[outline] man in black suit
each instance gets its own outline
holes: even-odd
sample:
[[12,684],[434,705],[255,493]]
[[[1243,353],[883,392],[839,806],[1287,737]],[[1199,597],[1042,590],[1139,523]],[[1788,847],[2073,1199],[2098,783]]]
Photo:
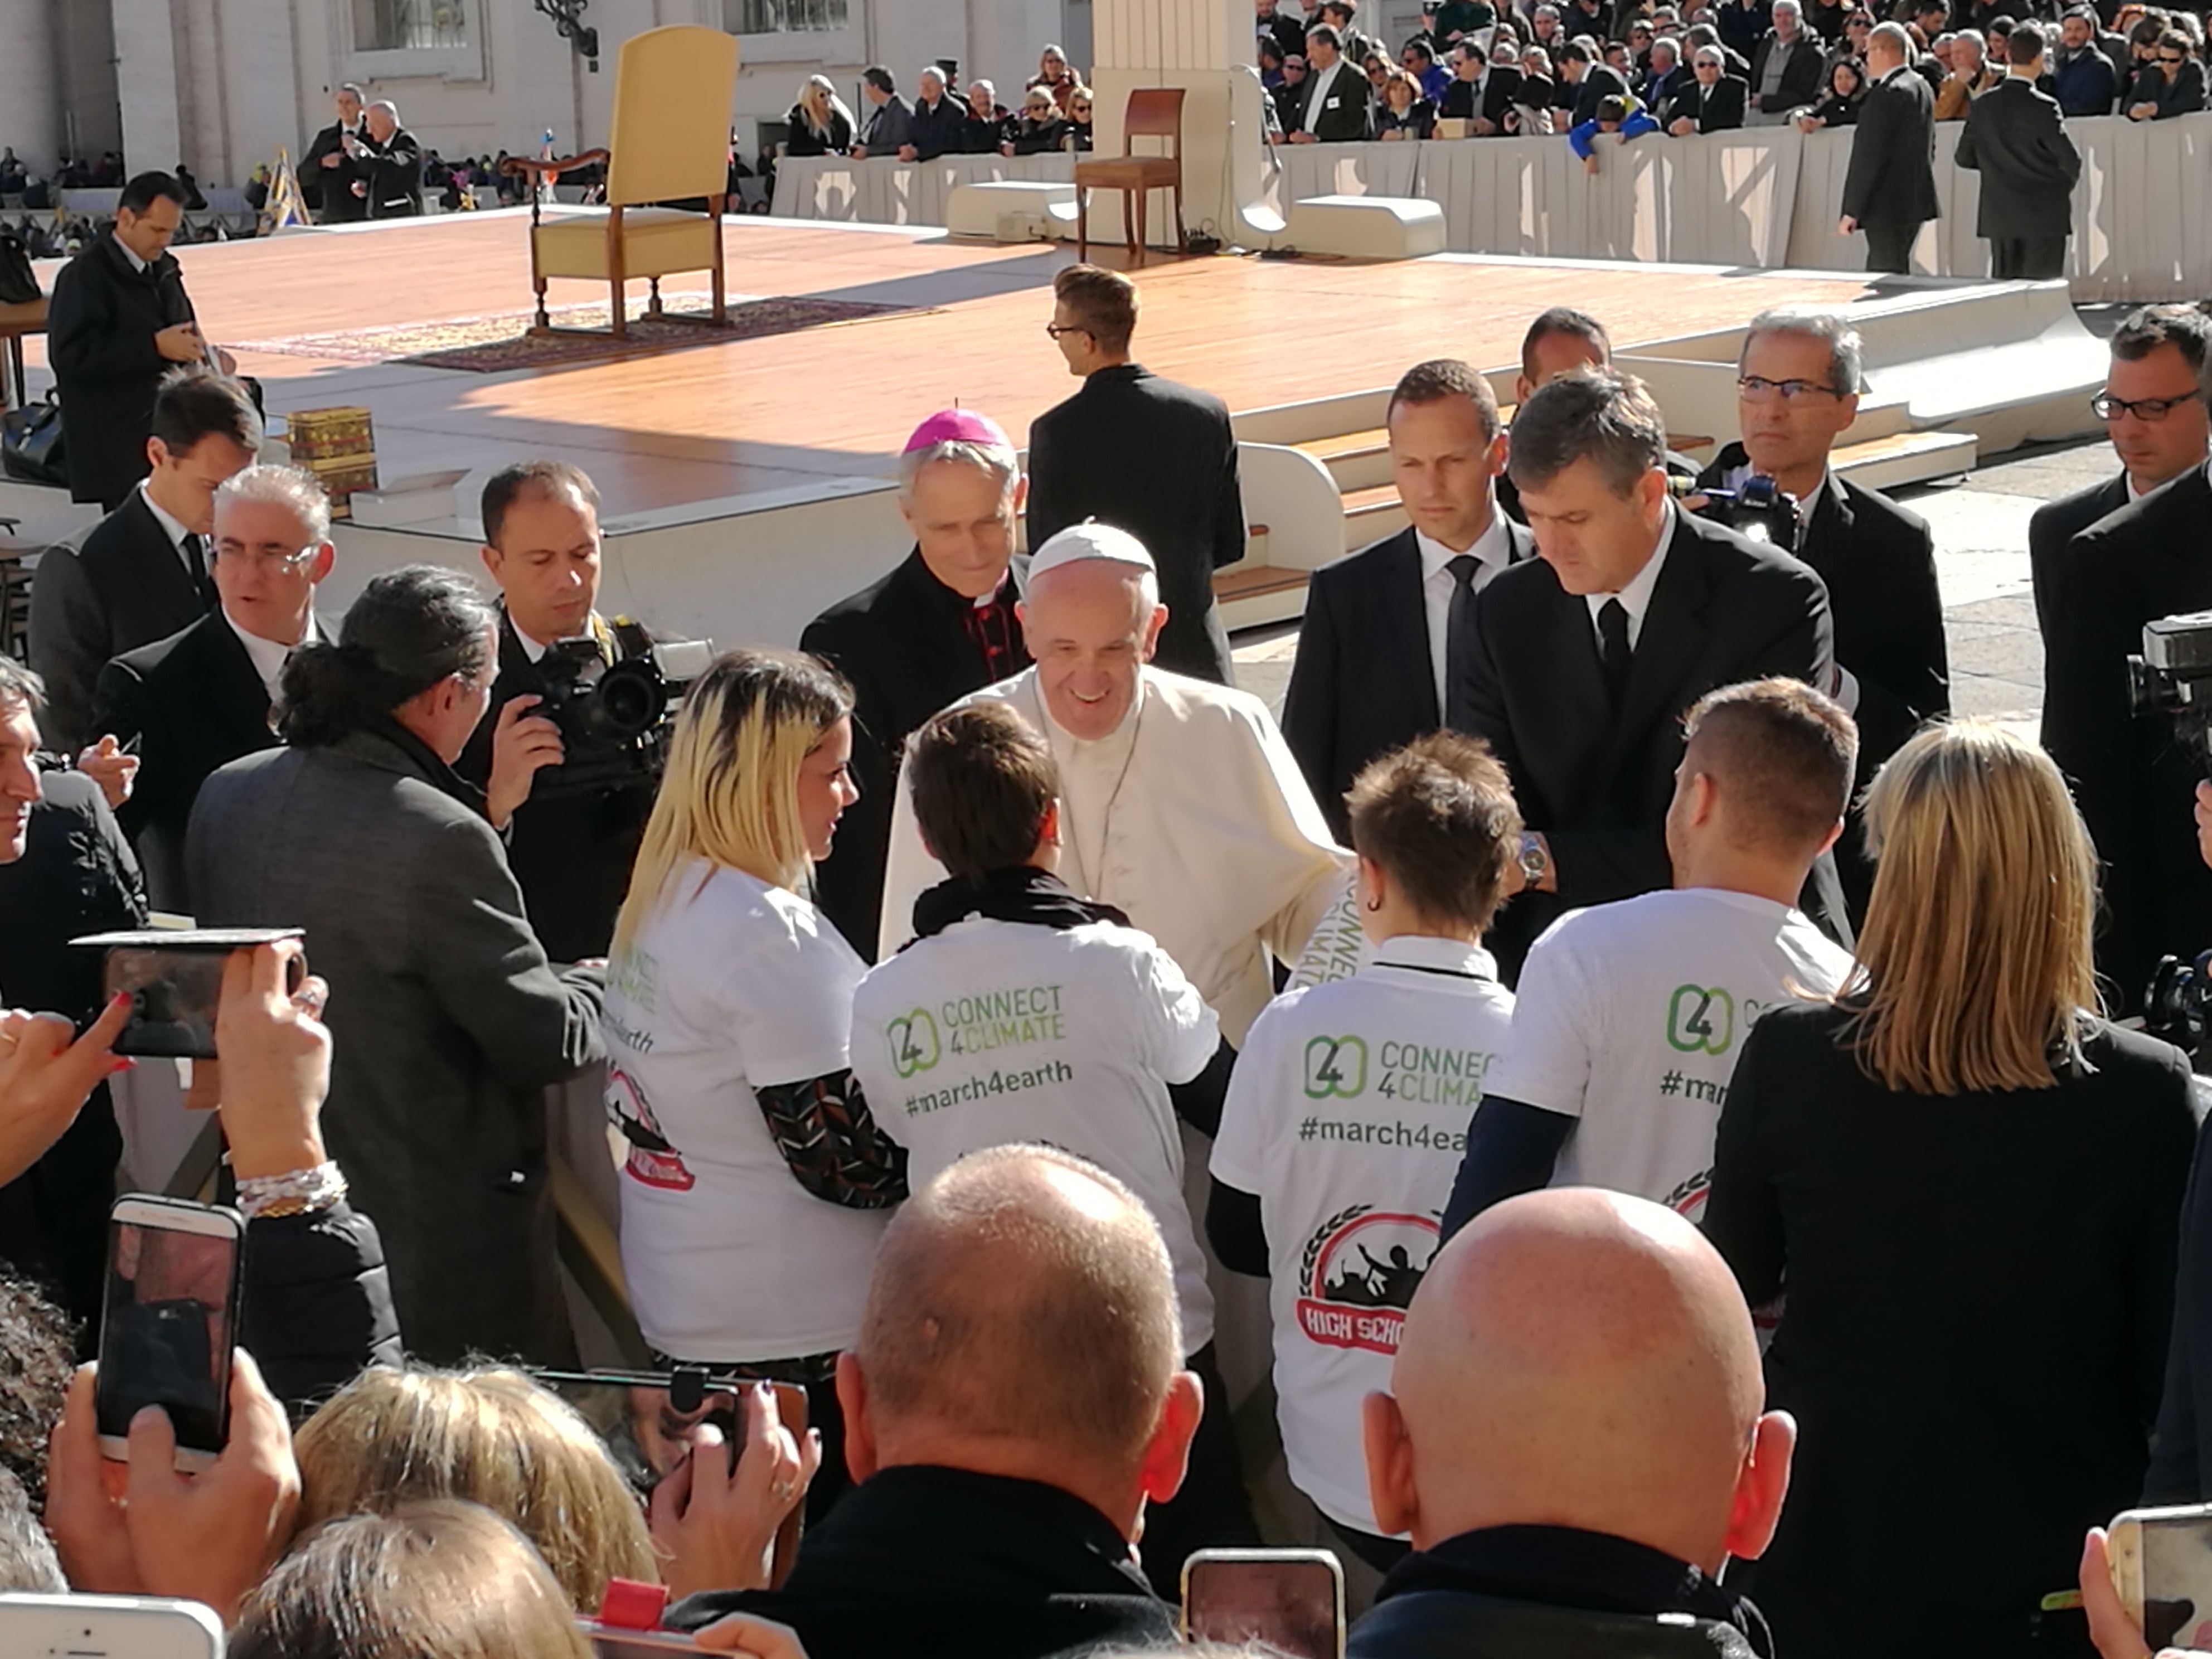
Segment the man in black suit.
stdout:
[[917,83],[917,96],[910,114],[908,143],[896,152],[903,161],[933,161],[945,155],[959,153],[963,149],[969,118],[967,106],[949,95],[945,71],[933,64],[921,70]]
[[543,663],[556,642],[591,638],[603,663],[613,663],[627,648],[595,609],[602,567],[598,490],[586,474],[567,464],[537,460],[509,465],[489,480],[481,496],[483,566],[501,592],[498,672],[485,717],[473,732],[454,769],[484,791],[486,815],[507,838],[507,854],[537,936],[552,961],[571,963],[605,957],[655,792],[655,779],[624,755],[569,755],[557,723],[538,708],[551,687]]
[[1049,331],[1082,390],[1033,421],[1029,437],[1028,543],[1036,549],[1062,529],[1091,518],[1134,534],[1153,556],[1169,617],[1152,661],[1158,668],[1224,684],[1233,684],[1230,651],[1213,597],[1212,573],[1244,556],[1245,535],[1237,444],[1225,405],[1213,395],[1155,375],[1129,357],[1139,308],[1136,286],[1122,274],[1079,264],[1060,270],[1054,280],[1055,309]]
[[355,166],[354,151],[363,137],[364,97],[361,87],[349,82],[340,87],[333,97],[337,119],[316,135],[299,165],[299,177],[303,196],[324,224],[356,222],[366,217],[368,205],[363,197],[355,195],[351,186],[362,175]]
[[1345,793],[1367,762],[1448,722],[1452,664],[1475,646],[1472,614],[1477,594],[1509,566],[1534,556],[1533,538],[1498,507],[1493,484],[1505,464],[1508,441],[1488,380],[1461,361],[1438,360],[1418,364],[1401,378],[1386,412],[1394,477],[1411,523],[1406,529],[1313,573],[1281,720],[1284,735],[1340,842],[1350,844]]
[[74,550],[60,545],[44,555],[32,585],[28,653],[32,667],[45,678],[47,702],[40,719],[50,744],[70,753],[91,739],[94,685],[111,659],[178,632],[214,608],[216,595],[207,569],[205,537],[212,527],[214,493],[222,481],[251,464],[261,441],[263,422],[238,382],[190,368],[163,382],[152,414],[152,435],[145,443],[154,470]]
[[[1798,503],[1799,534],[1795,555],[1821,577],[1831,605],[1837,680],[1826,687],[1857,723],[1859,787],[1923,723],[1949,713],[1948,654],[1932,533],[1927,522],[1875,489],[1847,481],[1830,471],[1829,452],[1856,418],[1862,385],[1862,345],[1856,331],[1838,313],[1786,309],[1762,313],[1749,324],[1739,365],[1739,442],[1725,447],[1698,481],[1705,487],[1735,489],[1753,475],[1770,477]],[[1855,806],[1836,860],[1854,920],[1862,915],[1873,877]]]
[[1556,68],[1575,93],[1569,123],[1573,125],[1596,119],[1599,105],[1608,96],[1626,97],[1628,89],[1620,75],[1601,60],[1588,44],[1577,38],[1564,45],[1556,54]]
[[418,141],[401,126],[396,106],[387,100],[368,105],[364,113],[364,134],[359,143],[354,191],[366,204],[367,217],[374,220],[419,216],[422,210],[423,155]]
[[175,635],[119,656],[102,669],[95,687],[93,730],[139,744],[140,766],[133,792],[115,814],[135,843],[154,908],[190,912],[184,862],[185,830],[202,784],[216,769],[241,757],[277,744],[272,718],[284,665],[298,646],[322,635],[312,610],[315,589],[333,566],[328,497],[312,476],[295,468],[253,466],[232,476],[216,491],[211,574],[221,606]]
[[2028,24],[2014,31],[2008,40],[2008,65],[2004,81],[1971,104],[1955,151],[1957,166],[1982,173],[1977,232],[1990,241],[1993,278],[2048,280],[2063,276],[2072,222],[2071,197],[2082,167],[2079,153],[2067,134],[2058,103],[2036,85],[2044,66],[2043,35],[2038,27]]
[[1286,7],[1285,0],[1255,0],[1255,31],[1260,36],[1273,40],[1283,57],[1303,56],[1307,21],[1295,14],[1295,4]]
[[951,410],[930,416],[910,437],[900,463],[899,512],[915,540],[908,555],[884,578],[824,611],[801,635],[801,647],[831,662],[853,684],[855,696],[850,772],[860,794],[841,820],[831,855],[816,868],[817,901],[858,952],[872,962],[878,953],[882,896],[901,754],[907,738],[929,718],[964,696],[1020,672],[1030,661],[1014,612],[1015,592],[1009,569],[1025,490],[1012,443],[995,423],[972,410]]
[[1565,909],[1658,890],[1672,881],[1663,823],[1683,746],[1680,717],[1698,697],[1721,685],[1780,674],[1826,688],[1834,673],[1827,596],[1819,576],[1795,559],[1676,508],[1668,488],[1663,419],[1640,381],[1613,370],[1579,370],[1552,381],[1516,413],[1510,466],[1540,556],[1498,576],[1474,610],[1478,640],[1455,696],[1469,732],[1486,739],[1510,772],[1528,832],[1509,883],[1518,893],[1487,939],[1510,972],[1535,937]]
[[1654,39],[1648,52],[1648,67],[1644,70],[1635,90],[1647,109],[1665,124],[1662,111],[1677,89],[1693,80],[1692,73],[1682,64],[1680,43],[1673,36]]
[[1510,115],[1522,91],[1522,77],[1518,69],[1502,64],[1492,65],[1484,47],[1472,38],[1462,40],[1454,50],[1452,67],[1454,77],[1437,108],[1440,118],[1469,119],[1474,136],[1498,136],[1508,131]]
[[1911,248],[1923,224],[1938,216],[1933,167],[1934,141],[1933,97],[1924,80],[1910,71],[1911,42],[1901,26],[1885,22],[1870,32],[1868,46],[1868,72],[1872,78],[1856,127],[1843,192],[1839,234],[1847,237],[1863,228],[1867,234],[1869,272],[1903,275],[1909,270]]
[[1703,46],[1694,50],[1691,82],[1679,86],[1660,115],[1670,135],[1678,137],[1741,129],[1746,123],[1748,96],[1747,82],[1728,73],[1724,52],[1718,46]]
[[2039,627],[2048,654],[2055,631],[2069,624],[2052,610],[2056,568],[2073,538],[2094,523],[2206,460],[2212,449],[2212,418],[2197,389],[2212,346],[2212,317],[2193,303],[2146,306],[2133,313],[2112,336],[2106,384],[2092,404],[2105,423],[2122,470],[2102,482],[2041,506],[2029,520],[2029,550]]
[[1372,137],[1371,90],[1359,67],[1345,58],[1338,30],[1328,23],[1316,23],[1307,32],[1306,69],[1295,118],[1286,137],[1292,143],[1344,143],[1365,141]]
[[[2205,465],[2195,465],[2075,535],[2056,563],[2051,593],[2042,738],[2045,747],[2069,777],[2103,864],[2106,923],[2098,938],[2098,965],[2108,997],[2120,1011],[2139,1010],[2147,981],[2162,954],[2190,958],[2212,944],[2212,876],[2200,855],[2193,821],[2195,787],[2205,771],[2203,757],[2179,741],[2166,717],[2132,714],[2125,659],[2141,652],[2145,622],[2212,607],[2212,485]],[[2205,395],[2207,376],[2199,374],[2198,397]]]
[[[185,191],[169,174],[149,172],[136,176],[123,188],[113,227],[88,246],[56,275],[49,307],[48,349],[62,402],[64,450],[72,498],[113,512],[148,470],[147,444],[155,395],[165,374],[179,365],[208,362],[211,350],[199,331],[177,261],[167,250],[181,222]],[[228,375],[236,369],[228,352],[212,351],[216,368]]]

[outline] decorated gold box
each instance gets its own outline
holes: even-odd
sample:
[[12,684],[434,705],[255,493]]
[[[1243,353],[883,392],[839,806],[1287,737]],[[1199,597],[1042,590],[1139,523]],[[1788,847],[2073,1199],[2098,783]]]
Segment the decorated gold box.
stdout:
[[295,412],[287,417],[287,438],[294,464],[313,474],[329,495],[334,518],[349,518],[349,498],[356,490],[374,489],[379,483],[370,412],[363,407],[338,407]]

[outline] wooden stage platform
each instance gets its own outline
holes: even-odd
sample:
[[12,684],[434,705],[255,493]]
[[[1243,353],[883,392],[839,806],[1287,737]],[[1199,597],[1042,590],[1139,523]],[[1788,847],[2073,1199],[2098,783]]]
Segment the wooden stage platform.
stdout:
[[[610,520],[727,497],[799,498],[828,480],[886,475],[902,438],[924,415],[956,401],[992,415],[1021,443],[1030,420],[1074,389],[1043,328],[1051,315],[1051,277],[1074,257],[1062,246],[957,244],[937,231],[837,227],[749,217],[727,225],[728,281],[733,295],[813,295],[923,307],[927,310],[810,331],[711,344],[597,366],[485,374],[240,349],[240,368],[263,380],[271,414],[346,403],[370,408],[384,479],[549,455],[582,465],[602,488]],[[1575,304],[1606,322],[1618,346],[1734,325],[1784,301],[1846,303],[1869,291],[1856,277],[1449,256],[1384,264],[1225,257],[1177,260],[1158,255],[1139,274],[1144,307],[1137,353],[1152,368],[1218,392],[1238,412],[1386,386],[1416,360],[1453,355],[1486,367],[1511,362],[1529,319],[1551,304]],[[220,343],[280,340],[529,310],[527,213],[513,210],[178,250],[207,334]],[[605,288],[555,283],[555,305],[605,301]],[[703,277],[672,278],[671,295],[703,292]]]

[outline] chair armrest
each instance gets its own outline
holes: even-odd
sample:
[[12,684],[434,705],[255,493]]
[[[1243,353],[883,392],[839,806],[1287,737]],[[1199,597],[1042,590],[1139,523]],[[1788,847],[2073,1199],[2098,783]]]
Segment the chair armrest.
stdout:
[[572,157],[545,159],[516,156],[508,156],[499,164],[502,173],[545,174],[557,177],[563,173],[595,162],[605,163],[611,161],[610,152],[604,149],[593,149]]

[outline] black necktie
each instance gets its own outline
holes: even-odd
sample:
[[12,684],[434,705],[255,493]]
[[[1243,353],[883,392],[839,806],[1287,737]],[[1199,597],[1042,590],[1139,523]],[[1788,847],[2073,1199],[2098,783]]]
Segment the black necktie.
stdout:
[[1447,614],[1444,659],[1446,697],[1444,708],[1439,711],[1444,717],[1446,725],[1455,729],[1466,729],[1458,717],[1464,671],[1474,647],[1471,612],[1475,597],[1474,582],[1480,563],[1470,552],[1451,556],[1444,567],[1455,581]]
[[1628,628],[1628,613],[1617,598],[1608,599],[1598,612],[1597,622],[1601,641],[1601,667],[1608,696],[1616,710],[1621,706],[1629,681],[1632,656]]
[[182,551],[189,569],[195,590],[205,607],[212,611],[218,602],[207,565],[204,538],[196,532],[187,532],[182,542]]

